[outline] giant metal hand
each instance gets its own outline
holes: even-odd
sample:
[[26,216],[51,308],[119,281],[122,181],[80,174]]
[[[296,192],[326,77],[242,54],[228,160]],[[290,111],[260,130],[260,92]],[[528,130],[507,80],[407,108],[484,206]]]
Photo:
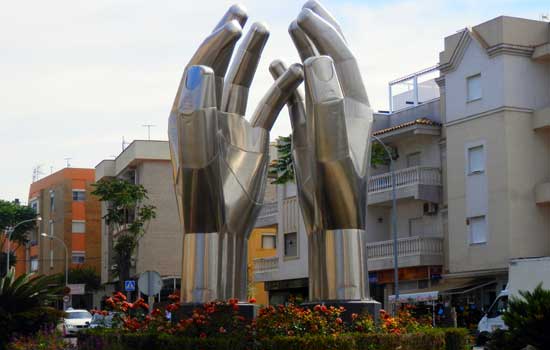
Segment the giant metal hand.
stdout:
[[206,38],[186,67],[169,118],[169,139],[180,218],[183,222],[184,234],[182,281],[182,300],[186,302],[202,302],[233,297],[246,299],[247,275],[247,241],[263,201],[268,164],[269,132],[279,112],[290,95],[303,80],[303,73],[300,65],[294,65],[282,73],[259,104],[250,121],[244,118],[249,88],[269,33],[264,25],[255,23],[243,40],[228,70],[233,51],[247,19],[245,11],[240,6],[233,6],[228,11],[211,35]]
[[[365,300],[369,298],[365,230],[367,198],[367,180],[372,113],[356,59],[350,50],[336,21],[317,1],[307,1],[296,21],[291,24],[289,31],[304,64],[306,100],[305,109],[300,95],[296,92],[288,103],[293,131],[293,153],[300,205],[309,236],[309,267],[310,301]],[[279,61],[272,64],[270,68],[273,76],[277,78],[284,74],[284,65]]]

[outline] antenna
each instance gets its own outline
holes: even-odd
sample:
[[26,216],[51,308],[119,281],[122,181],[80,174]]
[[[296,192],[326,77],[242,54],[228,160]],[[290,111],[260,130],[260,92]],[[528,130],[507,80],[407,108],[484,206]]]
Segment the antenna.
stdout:
[[150,137],[150,133],[151,127],[155,127],[157,125],[151,124],[146,124],[142,125],[142,127],[146,127],[148,130],[148,140],[152,139]]
[[42,171],[42,165],[40,164],[38,165],[36,165],[33,169],[33,182],[35,182],[39,180],[40,176],[44,174]]
[[65,157],[64,159],[66,162],[66,166],[67,168],[71,167],[70,160],[73,158],[69,157]]
[[124,150],[128,144],[128,142],[126,142],[124,136],[122,138],[122,151],[124,151]]

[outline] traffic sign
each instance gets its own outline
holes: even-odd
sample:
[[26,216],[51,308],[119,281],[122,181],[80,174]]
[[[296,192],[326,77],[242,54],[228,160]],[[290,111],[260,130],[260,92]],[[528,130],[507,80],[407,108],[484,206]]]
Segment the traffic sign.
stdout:
[[139,289],[141,293],[149,296],[153,296],[159,293],[162,287],[162,281],[161,277],[159,273],[155,271],[144,271],[140,276],[138,282]]
[[68,303],[70,301],[70,297],[69,295],[65,295],[64,297],[63,295],[63,301],[64,303]]
[[129,292],[134,291],[135,291],[135,281],[133,280],[125,280],[125,284],[124,282],[125,287],[125,291]]

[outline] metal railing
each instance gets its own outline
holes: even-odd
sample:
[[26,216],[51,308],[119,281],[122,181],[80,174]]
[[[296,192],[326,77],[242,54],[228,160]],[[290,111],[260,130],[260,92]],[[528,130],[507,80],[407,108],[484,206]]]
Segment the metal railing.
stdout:
[[[408,237],[398,239],[397,248],[398,256],[425,255],[443,255],[443,237]],[[393,242],[391,239],[386,241],[367,243],[367,251],[369,259],[386,258],[393,258]]]
[[278,266],[279,260],[277,256],[273,257],[265,258],[257,258],[253,260],[254,266],[254,272],[257,273],[263,273],[277,270]]
[[[396,183],[396,188],[417,184],[430,185],[441,185],[441,173],[440,168],[419,166],[415,167],[406,168],[395,171]],[[371,176],[369,180],[369,193],[383,192],[384,191],[391,190],[392,186],[392,174],[389,172],[378,175]]]

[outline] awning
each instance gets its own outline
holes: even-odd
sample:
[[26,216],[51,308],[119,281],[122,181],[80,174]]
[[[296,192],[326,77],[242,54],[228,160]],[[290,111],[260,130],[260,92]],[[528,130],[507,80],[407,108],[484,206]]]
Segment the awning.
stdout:
[[[444,280],[440,283],[430,288],[420,289],[409,291],[409,293],[400,294],[397,302],[406,303],[429,301],[437,300],[441,296],[455,295],[468,293],[477,289],[497,283],[497,281],[493,279],[465,278],[461,278],[459,279],[450,279]],[[391,302],[395,302],[395,295],[390,295],[387,299]]]
[[[439,291],[428,291],[430,292],[416,293],[412,293],[400,294],[397,302],[402,303],[409,303],[429,301],[434,301],[438,300],[439,295]],[[395,295],[389,295],[389,302],[396,302]]]

